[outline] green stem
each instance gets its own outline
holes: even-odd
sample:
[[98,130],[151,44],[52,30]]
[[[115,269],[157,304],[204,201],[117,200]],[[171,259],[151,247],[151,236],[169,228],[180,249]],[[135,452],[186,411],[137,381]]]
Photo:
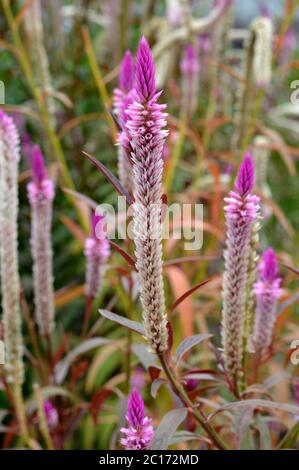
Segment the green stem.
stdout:
[[194,408],[194,405],[186,393],[183,387],[177,380],[175,376],[169,366],[163,354],[157,356],[158,357],[166,376],[171,384],[174,391],[179,398],[186,407],[193,415],[197,422],[201,425],[213,442],[218,449],[225,450],[230,450],[226,444],[217,433],[213,427],[209,423],[205,417]]
[[297,421],[293,427],[288,431],[281,441],[278,446],[278,449],[291,449],[294,445],[299,434],[299,421]]

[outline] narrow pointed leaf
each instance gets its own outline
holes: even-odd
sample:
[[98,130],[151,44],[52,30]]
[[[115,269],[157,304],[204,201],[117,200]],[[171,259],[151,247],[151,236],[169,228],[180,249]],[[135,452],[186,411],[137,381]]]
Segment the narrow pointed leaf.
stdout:
[[185,419],[187,415],[187,408],[178,408],[167,413],[163,418],[155,433],[154,439],[150,450],[167,450],[168,447],[177,429],[180,425]]
[[99,313],[105,318],[115,322],[132,330],[144,336],[145,333],[143,325],[140,323],[133,321],[121,316],[107,310],[101,309],[100,308]]
[[212,337],[214,335],[208,334],[198,334],[187,338],[181,342],[177,349],[176,354],[176,365],[180,362],[182,358],[189,350],[203,341]]
[[125,197],[128,204],[128,205],[132,205],[133,201],[132,197],[129,194],[121,184],[119,180],[111,173],[109,169],[98,160],[87,152],[83,151],[83,153],[94,165],[105,177],[112,185],[115,189],[120,195]]

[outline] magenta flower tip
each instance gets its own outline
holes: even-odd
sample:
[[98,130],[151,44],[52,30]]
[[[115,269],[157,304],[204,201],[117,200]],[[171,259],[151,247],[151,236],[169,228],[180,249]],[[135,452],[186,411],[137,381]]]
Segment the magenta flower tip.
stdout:
[[99,234],[99,232],[103,233],[103,227],[104,215],[100,214],[92,214],[91,223],[92,233],[92,237],[95,239],[97,239]]
[[144,417],[145,417],[144,404],[142,397],[138,390],[134,388],[131,393],[128,400],[127,410],[127,414],[126,417],[129,425],[135,427],[137,427],[142,424]]
[[40,149],[39,145],[34,145],[32,150],[31,167],[33,180],[37,183],[40,183],[46,179],[47,175],[46,176],[46,171],[43,154],[42,153]]
[[186,75],[191,75],[198,72],[200,67],[196,52],[194,46],[190,44],[186,46],[181,63],[181,71]]
[[121,65],[119,79],[119,85],[122,91],[126,92],[127,93],[131,90],[133,86],[134,76],[134,65],[133,58],[131,53],[128,49],[124,55]]
[[268,248],[268,249],[264,251],[260,265],[260,274],[263,281],[273,282],[278,276],[278,265],[276,255],[273,249],[272,248]]
[[151,419],[146,416],[145,415],[144,405],[142,397],[136,388],[134,388],[131,393],[128,400],[126,420],[129,426],[120,430],[124,437],[120,441],[126,450],[144,450],[149,449],[154,435],[154,431],[151,423]]
[[248,152],[240,166],[237,177],[235,183],[235,187],[241,196],[247,196],[254,187],[254,164],[251,153]]
[[137,53],[136,60],[136,82],[135,86],[138,96],[143,100],[148,100],[152,98],[155,94],[156,90],[155,81],[155,70],[154,63],[151,51],[148,43],[144,35],[140,41]]
[[57,426],[59,420],[58,413],[56,409],[51,402],[52,401],[46,400],[44,403],[44,410],[49,428],[51,429]]

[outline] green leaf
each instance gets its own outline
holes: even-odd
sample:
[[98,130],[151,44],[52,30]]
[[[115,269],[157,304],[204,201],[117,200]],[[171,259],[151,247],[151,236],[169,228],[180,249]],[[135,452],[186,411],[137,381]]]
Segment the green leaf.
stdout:
[[78,357],[80,355],[100,346],[101,346],[110,342],[108,339],[100,337],[94,337],[96,338],[91,338],[84,341],[67,354],[65,358],[56,365],[54,370],[55,380],[57,384],[61,384],[65,378],[68,372],[71,365]]
[[107,310],[101,309],[100,308],[99,312],[102,316],[108,319],[128,328],[144,336],[145,334],[144,328],[142,324],[138,322],[133,321],[114,313]]
[[187,408],[178,408],[167,413],[163,418],[155,433],[154,439],[150,450],[167,450],[172,438],[180,424],[184,421],[187,415]]
[[189,337],[182,341],[178,347],[176,353],[176,364],[178,364],[181,360],[184,355],[185,354],[196,345],[197,345],[203,341],[212,337],[214,335],[208,334],[198,334]]

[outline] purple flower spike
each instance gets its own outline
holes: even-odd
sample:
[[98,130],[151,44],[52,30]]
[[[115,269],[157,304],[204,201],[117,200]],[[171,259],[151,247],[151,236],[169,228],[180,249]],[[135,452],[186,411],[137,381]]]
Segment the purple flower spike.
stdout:
[[148,43],[144,35],[140,41],[137,53],[136,62],[136,81],[135,88],[139,98],[142,102],[146,101],[154,97],[156,92],[155,81],[155,70],[154,63],[151,51]]
[[39,145],[35,145],[33,146],[31,162],[32,176],[34,181],[38,184],[45,180],[47,177],[45,165],[44,160],[44,158],[40,149]]
[[278,275],[278,267],[275,252],[270,248],[263,253],[261,262],[259,266],[259,277],[258,281],[254,286],[256,297],[256,306],[254,330],[254,342],[258,350],[264,350],[271,345],[274,327],[276,319],[277,301],[280,297],[281,291],[280,287],[281,279]]
[[58,413],[56,409],[53,405],[51,401],[47,400],[44,403],[44,410],[49,428],[52,429],[56,427],[57,425],[59,420]]
[[133,389],[129,397],[128,401],[126,418],[128,426],[129,427],[119,430],[125,435],[120,441],[126,450],[144,450],[149,449],[154,435],[154,431],[151,423],[151,419],[145,416],[144,403],[142,398],[137,389]]
[[119,79],[119,83],[120,89],[126,93],[127,93],[131,90],[133,86],[134,76],[134,65],[133,58],[131,52],[127,50],[123,58],[121,65]]
[[226,243],[226,249],[224,253],[225,263],[225,270],[223,278],[223,299],[222,322],[222,341],[224,353],[224,358],[226,367],[232,379],[237,384],[239,380],[242,366],[243,349],[243,327],[245,319],[246,307],[246,290],[250,250],[250,244],[254,225],[257,221],[259,216],[259,198],[255,195],[250,193],[254,182],[254,168],[251,156],[247,154],[240,167],[235,185],[236,191],[230,191],[229,195],[224,199],[226,203],[225,212],[227,230]]
[[103,232],[104,232],[103,229],[104,215],[100,214],[98,215],[93,213],[91,222],[92,228],[92,235],[94,239],[102,238]]
[[196,52],[194,46],[190,44],[186,46],[183,57],[181,63],[181,70],[183,74],[187,75],[191,75],[195,74],[199,71],[200,67]]
[[278,266],[276,256],[274,251],[272,248],[268,248],[264,253],[260,267],[260,275],[262,280],[266,282],[272,282],[277,278],[278,274]]
[[254,185],[254,163],[250,151],[245,156],[245,157],[240,167],[235,183],[235,187],[241,196],[245,196],[249,194],[249,192],[253,189]]
[[98,295],[106,269],[107,260],[110,253],[110,246],[104,230],[104,216],[94,214],[92,218],[92,233],[85,241],[84,253],[86,258],[86,272],[85,289],[87,297],[94,298]]

